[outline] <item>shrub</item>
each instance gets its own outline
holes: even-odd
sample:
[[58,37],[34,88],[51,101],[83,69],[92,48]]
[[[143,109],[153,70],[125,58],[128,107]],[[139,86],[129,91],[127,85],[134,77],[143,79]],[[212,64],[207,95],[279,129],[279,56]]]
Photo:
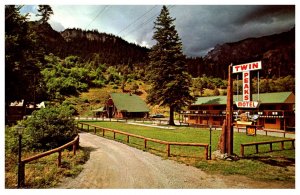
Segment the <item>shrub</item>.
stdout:
[[25,131],[23,134],[25,144],[28,149],[39,149],[46,150],[58,147],[72,140],[76,135],[76,131],[74,127],[74,120],[72,117],[74,110],[69,106],[54,106],[50,107],[47,107],[33,112],[31,116],[25,120],[20,123],[25,126]]

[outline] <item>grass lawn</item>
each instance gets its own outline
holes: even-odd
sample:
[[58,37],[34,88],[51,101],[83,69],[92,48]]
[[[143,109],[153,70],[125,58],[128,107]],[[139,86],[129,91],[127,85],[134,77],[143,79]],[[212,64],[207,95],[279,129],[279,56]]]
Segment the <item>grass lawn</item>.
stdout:
[[[235,174],[242,175],[259,180],[277,180],[291,182],[295,182],[295,150],[291,150],[291,144],[286,142],[285,146],[286,150],[280,152],[280,143],[273,144],[273,152],[269,152],[269,145],[259,146],[259,153],[255,154],[255,147],[245,147],[245,157],[237,161],[211,160],[205,160],[204,155],[204,148],[183,146],[171,146],[171,159],[197,167],[210,173],[229,175]],[[209,130],[205,128],[179,127],[175,127],[175,129],[162,129],[150,127],[137,126],[119,122],[105,122],[99,121],[97,122],[88,122],[88,123],[99,126],[118,130],[134,134],[166,141],[204,143],[209,143]],[[248,136],[244,133],[240,133],[234,132],[234,153],[240,156],[240,144],[249,142],[264,141],[283,139],[283,138],[260,135],[254,136]],[[149,142],[147,145],[147,151],[166,158],[166,149],[165,145]],[[221,131],[213,130],[212,133],[212,152],[216,150]],[[131,138],[129,145],[140,149],[144,150],[143,139]],[[116,134],[116,140],[125,143],[126,137],[123,135]],[[112,140],[113,136],[113,133],[106,132],[104,136]],[[102,136],[102,134],[98,129],[97,134]],[[92,127],[89,131],[93,131]]]

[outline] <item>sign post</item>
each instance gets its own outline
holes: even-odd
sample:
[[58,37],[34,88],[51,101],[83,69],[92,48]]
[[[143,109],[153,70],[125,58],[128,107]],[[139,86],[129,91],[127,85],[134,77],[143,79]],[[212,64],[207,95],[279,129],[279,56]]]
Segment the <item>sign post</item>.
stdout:
[[220,143],[220,147],[221,153],[225,154],[226,152],[228,156],[229,156],[233,154],[233,123],[232,125],[233,120],[232,116],[233,110],[232,111],[233,103],[232,80],[231,75],[232,69],[232,65],[229,65],[228,70],[228,78],[227,97],[226,116],[226,120],[224,120],[224,124],[222,126],[222,131]]
[[[256,61],[258,62],[254,62],[243,64],[233,66],[231,63],[228,68],[228,80],[227,95],[226,118],[222,126],[222,131],[221,138],[219,144],[220,149],[223,154],[227,153],[228,157],[233,155],[233,92],[232,87],[233,89],[233,83],[231,75],[233,73],[243,73],[243,88],[242,101],[236,101],[237,107],[242,108],[256,108],[260,105],[258,101],[252,101],[250,86],[251,88],[250,79],[251,81],[250,75],[250,71],[259,70],[262,68],[261,61]],[[256,129],[252,126],[248,128],[249,134],[256,134]]]

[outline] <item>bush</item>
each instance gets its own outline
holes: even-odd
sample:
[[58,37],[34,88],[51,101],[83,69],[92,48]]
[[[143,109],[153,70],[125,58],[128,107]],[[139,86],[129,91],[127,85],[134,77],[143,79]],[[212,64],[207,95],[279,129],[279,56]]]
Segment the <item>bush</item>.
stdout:
[[31,116],[25,120],[21,121],[21,125],[26,127],[23,134],[24,145],[30,150],[35,149],[49,150],[60,146],[70,141],[77,135],[76,131],[74,127],[74,120],[72,117],[74,110],[69,106],[61,106],[57,107],[53,106],[51,107],[47,107],[33,112]]

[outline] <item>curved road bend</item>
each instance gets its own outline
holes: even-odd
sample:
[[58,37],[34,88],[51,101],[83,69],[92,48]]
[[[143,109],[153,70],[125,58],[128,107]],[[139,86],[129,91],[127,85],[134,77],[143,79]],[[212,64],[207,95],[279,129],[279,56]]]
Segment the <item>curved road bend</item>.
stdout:
[[[67,178],[63,180],[59,188],[95,188],[93,189],[112,188],[148,188],[200,188],[198,189],[211,188],[270,188],[275,184],[274,188],[278,188],[275,183],[266,183],[254,181],[242,176],[231,176],[209,175],[197,168],[178,163],[171,160],[163,160],[162,158],[115,141],[106,139],[89,133],[80,133],[80,146],[89,148],[91,150],[90,154],[90,158],[86,163],[81,173],[75,178]],[[293,188],[293,186],[281,186],[284,188]]]

